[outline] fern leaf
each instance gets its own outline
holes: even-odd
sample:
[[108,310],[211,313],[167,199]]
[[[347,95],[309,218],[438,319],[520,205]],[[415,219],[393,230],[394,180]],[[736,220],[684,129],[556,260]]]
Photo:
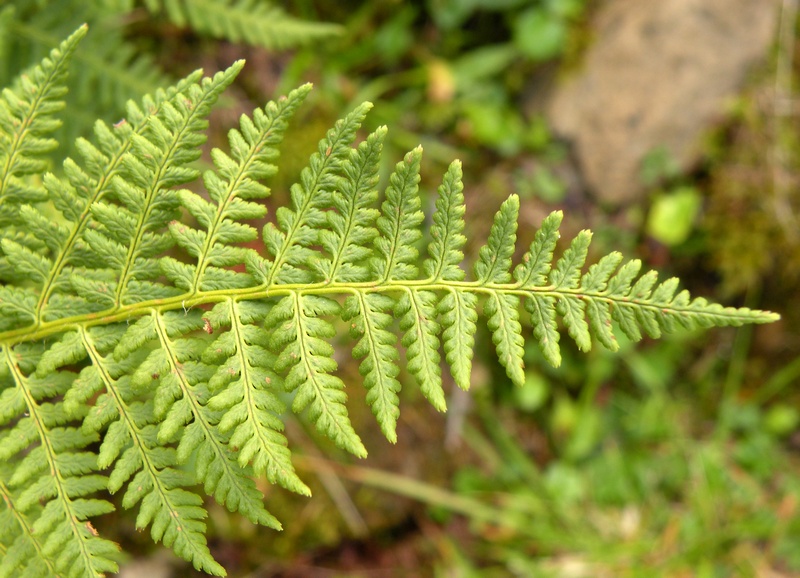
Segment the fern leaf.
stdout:
[[515,195],[511,195],[503,204],[495,216],[487,244],[480,249],[478,261],[475,265],[475,275],[480,283],[506,283],[510,278],[511,259],[513,255],[516,237],[517,221],[519,210],[519,198]]
[[414,263],[418,257],[418,251],[415,245],[422,235],[419,227],[425,217],[420,210],[420,201],[418,193],[419,175],[422,152],[422,148],[418,147],[406,155],[404,160],[397,164],[385,193],[386,199],[382,205],[381,215],[377,220],[376,225],[380,234],[375,240],[375,248],[379,256],[372,259],[373,270],[378,279],[385,281],[413,279],[417,274],[417,267]]
[[311,158],[308,167],[301,172],[300,182],[291,187],[292,209],[281,207],[276,213],[278,226],[268,223],[263,230],[263,237],[267,250],[275,257],[262,286],[285,283],[306,282],[320,280],[321,274],[300,268],[319,256],[311,247],[318,243],[320,226],[327,222],[326,212],[317,208],[321,191],[334,189],[338,183],[337,171],[349,155],[349,147],[355,138],[358,129],[372,105],[365,102],[336,124],[319,144],[318,151]]
[[213,204],[186,190],[180,193],[181,202],[206,230],[196,231],[176,222],[169,225],[176,242],[197,259],[193,278],[189,279],[189,270],[174,261],[163,271],[192,292],[199,289],[213,290],[219,287],[213,276],[225,273],[219,268],[244,262],[246,250],[234,244],[255,240],[258,234],[251,226],[238,224],[238,220],[260,218],[266,212],[264,206],[250,201],[267,197],[270,192],[260,181],[274,174],[278,168],[269,162],[277,156],[277,145],[281,142],[289,121],[310,90],[310,85],[305,85],[277,102],[270,102],[263,110],[255,109],[252,120],[246,116],[241,117],[240,130],[230,130],[229,137],[233,159],[217,148],[211,153],[219,172],[206,172],[203,178]]
[[[524,335],[519,318],[520,300],[530,316],[533,334],[549,363],[560,364],[558,317],[580,349],[589,350],[593,339],[615,350],[615,325],[633,340],[679,329],[775,321],[770,312],[725,308],[679,290],[676,278],[659,283],[654,271],[640,275],[641,263],[610,253],[584,272],[591,236],[582,231],[556,260],[560,211],[547,216],[520,265],[513,265],[519,201],[515,195],[502,204],[469,279],[463,263],[464,201],[459,163],[452,163],[438,189],[426,259],[419,265],[424,218],[419,197],[421,148],[413,149],[394,169],[379,208],[377,184],[385,127],[352,146],[370,105],[362,104],[330,130],[290,191],[291,200],[260,233],[266,256],[248,246],[259,234],[248,222],[265,214],[266,180],[278,169],[273,162],[288,122],[310,89],[307,85],[253,113],[229,133],[229,150],[212,150],[213,169],[201,175],[207,194],[175,188],[201,176],[194,168],[210,108],[241,67],[240,62],[209,80],[194,74],[170,89],[128,104],[127,120],[112,127],[97,122],[92,140],[78,140],[79,160],[65,160],[61,175],[45,173],[35,147],[23,150],[36,162],[8,166],[9,146],[3,143],[1,183],[43,183],[31,198],[9,196],[15,223],[0,238],[0,351],[0,489],[5,507],[0,512],[0,575],[98,576],[115,568],[116,546],[96,535],[90,521],[112,507],[94,493],[124,491],[123,508],[139,507],[135,524],[200,569],[219,576],[225,571],[211,556],[204,533],[206,512],[194,486],[256,523],[278,528],[252,478],[253,473],[303,495],[310,491],[295,473],[283,428],[284,396],[338,446],[362,457],[367,453],[347,414],[345,385],[339,377],[332,344],[339,318],[349,323],[370,406],[385,436],[394,443],[399,412],[399,332],[409,370],[435,408],[445,410],[440,348],[459,388],[468,388],[480,302],[500,361],[513,383],[524,383]],[[49,131],[65,79],[53,75],[49,104],[31,108],[15,91],[4,92],[5,118],[37,127],[36,139]],[[0,120],[0,142],[14,143],[16,127],[10,131]],[[192,215],[197,224],[179,222],[182,209]],[[54,67],[56,52],[39,70]]]
[[493,292],[488,296],[484,308],[485,312],[488,317],[488,325],[492,333],[492,339],[497,349],[498,359],[505,368],[509,377],[515,385],[522,386],[525,380],[523,359],[524,351],[524,340],[522,336],[518,310],[519,304],[519,299],[516,295],[500,294]]
[[366,456],[366,450],[352,426],[344,403],[346,399],[344,382],[332,373],[338,367],[332,357],[333,349],[325,339],[335,334],[333,326],[319,315],[334,315],[338,313],[339,307],[337,303],[325,297],[293,293],[282,299],[270,312],[265,321],[266,326],[276,328],[271,335],[270,345],[273,350],[280,352],[275,363],[276,371],[287,372],[285,384],[287,390],[297,392],[291,409],[298,413],[308,407],[310,420],[315,423],[318,430],[330,438],[338,446],[360,457]]
[[447,411],[442,386],[438,336],[440,327],[436,320],[436,295],[432,292],[409,289],[402,294],[395,308],[395,314],[400,320],[400,329],[406,331],[401,342],[407,349],[406,355],[408,369],[416,379],[423,394],[438,411]]
[[561,362],[560,348],[558,344],[560,339],[556,316],[556,301],[554,297],[546,295],[534,295],[528,295],[523,304],[530,315],[534,335],[537,339],[537,343],[545,358],[553,367],[559,367]]
[[15,503],[15,497],[14,493],[3,480],[5,472],[0,474],[0,492],[5,508],[0,514],[0,561],[0,578],[20,578],[56,577],[58,573],[53,561],[44,554],[44,545],[36,533],[28,516],[22,513]]
[[97,438],[70,427],[59,427],[67,420],[59,402],[52,403],[46,400],[65,393],[71,384],[72,378],[68,373],[52,373],[44,378],[26,377],[19,369],[11,349],[4,348],[4,361],[16,383],[11,395],[24,405],[27,414],[31,416],[17,423],[13,430],[18,432],[16,446],[3,445],[4,459],[9,460],[34,441],[40,444],[23,458],[16,457],[14,470],[9,481],[12,486],[25,486],[17,498],[17,507],[23,514],[42,501],[46,504],[32,524],[33,533],[43,537],[42,553],[59,571],[70,577],[101,576],[106,572],[117,570],[116,558],[118,549],[115,544],[96,535],[88,519],[114,510],[112,505],[105,500],[89,499],[84,497],[106,487],[106,477],[92,473],[97,470],[96,460],[91,453],[82,451]]
[[437,308],[441,318],[443,348],[455,382],[461,389],[468,390],[470,385],[471,363],[474,347],[474,335],[478,329],[476,323],[478,316],[476,310],[478,299],[474,293],[467,291],[459,291],[451,288],[440,301]]
[[152,11],[165,10],[169,18],[179,26],[190,25],[192,29],[216,38],[223,38],[234,43],[243,42],[273,50],[280,50],[299,46],[340,34],[342,29],[337,25],[299,20],[291,16],[280,8],[269,3],[257,0],[160,0],[145,3]]
[[571,289],[576,288],[580,280],[582,267],[585,263],[592,234],[588,231],[581,231],[574,239],[569,247],[558,261],[555,268],[550,273],[550,282],[557,289]]
[[[557,289],[573,289],[577,287],[581,278],[581,271],[586,259],[592,234],[588,231],[581,231],[557,263],[555,268],[550,273],[550,282]],[[557,308],[558,312],[563,318],[570,335],[582,351],[588,351],[591,347],[591,340],[588,323],[586,321],[585,305],[581,295],[575,296],[564,293],[559,296]]]
[[350,333],[355,338],[360,338],[353,351],[354,358],[365,358],[359,366],[359,371],[364,378],[364,385],[368,390],[366,401],[370,405],[382,431],[390,442],[397,443],[396,426],[399,415],[399,399],[398,395],[401,385],[397,378],[400,370],[397,364],[398,354],[396,346],[396,336],[390,330],[393,318],[387,312],[392,310],[394,303],[392,299],[383,295],[372,293],[364,294],[360,292],[346,299],[343,309],[342,316],[345,321],[352,321]]
[[0,224],[5,225],[15,221],[19,204],[42,201],[45,197],[40,191],[21,180],[23,176],[43,172],[47,166],[47,160],[43,157],[56,148],[58,143],[48,137],[61,123],[52,116],[64,108],[65,82],[68,63],[78,43],[85,35],[88,29],[84,26],[77,30],[36,67],[20,78],[18,86],[13,89],[4,89],[0,101],[0,199]]
[[522,261],[515,269],[514,275],[521,287],[538,287],[544,285],[550,271],[551,265],[556,244],[560,236],[558,230],[564,214],[560,211],[555,211],[544,219],[535,236],[534,241],[529,250],[523,257]]
[[152,403],[135,402],[135,394],[130,384],[130,370],[136,367],[136,355],[130,355],[121,361],[114,360],[113,356],[103,357],[93,334],[85,331],[80,335],[93,364],[82,371],[78,381],[82,382],[81,387],[70,390],[74,398],[65,400],[74,406],[101,390],[105,390],[84,420],[84,430],[98,432],[108,424],[98,458],[99,466],[104,468],[113,467],[107,487],[114,493],[130,480],[122,505],[128,509],[141,502],[140,512],[137,518],[137,527],[142,530],[152,523],[151,534],[154,540],[163,540],[164,544],[198,568],[216,575],[223,575],[224,571],[211,555],[206,544],[203,519],[208,515],[201,507],[202,501],[197,495],[183,489],[194,484],[193,478],[174,468],[178,463],[176,450],[159,446]]
[[156,492],[154,487],[148,485],[149,480],[141,473],[134,478],[129,487],[142,488],[146,493],[142,499],[142,505],[136,521],[137,528],[144,528],[151,524],[151,535],[156,542],[161,541],[173,549],[178,556],[192,563],[195,568],[216,576],[226,576],[225,569],[213,559],[205,544],[205,524],[201,521],[207,516],[206,512],[201,506],[202,500],[197,494],[171,486],[181,484],[183,476],[180,472],[174,470],[163,475],[165,479],[163,490]]
[[252,521],[279,529],[280,523],[264,509],[262,501],[263,497],[245,470],[234,458],[227,445],[227,436],[220,434],[216,425],[218,418],[211,410],[200,402],[210,397],[203,384],[210,378],[210,368],[197,361],[206,345],[203,341],[184,338],[176,339],[169,334],[175,333],[176,324],[170,322],[169,315],[164,316],[154,316],[154,328],[163,356],[156,356],[163,362],[156,399],[162,399],[161,407],[157,402],[155,409],[156,415],[163,414],[164,418],[159,427],[158,440],[161,444],[170,443],[182,429],[177,454],[179,462],[186,463],[195,454],[195,472],[198,480],[204,480],[204,491],[231,510],[238,510]]
[[461,163],[455,160],[449,167],[437,192],[436,209],[433,215],[433,223],[430,230],[431,242],[428,249],[429,258],[425,263],[425,273],[432,281],[441,280],[458,281],[464,278],[465,272],[460,266],[464,257],[462,250],[467,238],[463,234],[465,209],[463,191]]
[[213,394],[208,403],[208,408],[225,413],[217,426],[222,433],[233,432],[227,444],[238,450],[238,463],[242,468],[252,462],[254,471],[260,475],[266,475],[268,480],[303,495],[310,495],[310,490],[297,476],[292,465],[286,439],[282,433],[283,423],[280,418],[284,408],[277,394],[282,383],[280,376],[274,372],[275,357],[267,350],[269,335],[258,323],[263,321],[268,309],[260,303],[227,300],[215,306],[206,319],[214,332],[228,325],[231,329],[220,334],[203,352],[203,361],[219,367],[208,382]]
[[330,193],[329,203],[335,210],[328,213],[328,223],[330,230],[326,229],[320,230],[320,245],[331,255],[331,259],[322,259],[319,266],[325,272],[325,278],[344,283],[364,281],[369,278],[369,270],[365,260],[371,254],[370,247],[376,236],[375,222],[379,212],[372,207],[377,199],[378,170],[383,143],[387,130],[383,127],[371,134],[356,150],[351,152],[350,157],[343,165],[338,187]]
[[[75,283],[93,272],[84,268],[102,266],[104,260],[86,246],[83,234],[95,225],[94,217],[108,219],[105,231],[113,231],[113,248],[119,252],[120,232],[132,236],[130,215],[121,208],[101,201],[112,192],[110,183],[117,178],[122,166],[122,161],[130,147],[130,135],[136,133],[141,134],[145,129],[149,118],[159,112],[164,102],[175,98],[199,80],[199,71],[190,75],[171,89],[157,92],[155,97],[145,96],[141,105],[128,102],[129,120],[112,128],[99,120],[95,125],[96,145],[84,139],[78,140],[77,149],[83,157],[85,167],[81,167],[77,162],[67,159],[64,164],[66,180],[59,179],[50,173],[45,175],[44,184],[55,206],[70,221],[69,226],[58,228],[57,239],[50,248],[53,261],[53,266],[38,298],[39,320],[53,320],[65,316],[66,311],[79,312],[82,308],[86,312],[97,311],[97,306],[73,294],[73,274],[77,273]],[[131,205],[131,186],[122,186],[117,179],[117,197]],[[23,206],[22,210],[29,222],[40,219],[53,223],[36,210]],[[95,232],[95,241],[99,234]]]
[[[142,135],[132,134],[132,151],[123,161],[128,181],[139,187],[144,203],[138,215],[136,230],[127,249],[128,259],[119,276],[115,299],[117,303],[148,300],[148,295],[142,294],[148,286],[132,284],[133,280],[151,279],[161,274],[160,266],[154,258],[171,245],[171,236],[167,233],[151,233],[161,229],[174,218],[178,200],[172,188],[196,177],[195,171],[185,166],[199,157],[198,146],[204,142],[205,118],[221,93],[233,80],[243,66],[241,60],[226,70],[203,82],[201,86],[189,85],[185,101],[178,101],[178,107],[165,102],[163,115],[151,117],[147,131]],[[148,162],[140,162],[143,157]]]

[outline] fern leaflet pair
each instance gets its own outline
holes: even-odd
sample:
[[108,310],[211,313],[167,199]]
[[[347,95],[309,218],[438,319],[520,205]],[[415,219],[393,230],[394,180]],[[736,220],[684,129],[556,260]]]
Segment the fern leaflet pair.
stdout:
[[[306,85],[244,117],[229,135],[229,152],[213,149],[213,168],[201,174],[196,167],[211,107],[244,65],[240,62],[208,79],[195,72],[172,88],[128,105],[126,119],[112,126],[98,120],[92,140],[78,140],[79,159],[66,159],[59,174],[49,173],[44,158],[58,144],[47,136],[58,126],[69,58],[86,31],[83,27],[3,94],[0,104],[0,279],[0,495],[0,576],[99,576],[117,569],[118,547],[98,534],[90,520],[115,508],[103,494],[122,492],[121,506],[138,510],[136,525],[206,573],[225,575],[206,544],[203,501],[196,488],[257,524],[278,528],[253,480],[254,474],[302,495],[310,491],[295,473],[283,428],[284,404],[302,413],[339,446],[361,457],[367,453],[348,416],[346,385],[338,375],[332,344],[339,321],[348,323],[370,405],[385,436],[395,442],[402,363],[436,409],[445,410],[441,353],[459,387],[468,388],[479,311],[485,316],[500,360],[514,384],[524,382],[521,304],[530,317],[534,337],[549,362],[560,364],[558,316],[580,348],[588,351],[594,339],[615,350],[614,323],[632,340],[674,329],[773,321],[776,314],[717,306],[678,291],[674,278],[659,284],[653,271],[639,276],[641,264],[611,253],[583,272],[591,235],[584,230],[554,263],[561,212],[547,216],[521,263],[512,265],[520,200],[513,195],[501,206],[469,277],[463,267],[464,207],[460,164],[453,162],[439,187],[431,227],[424,233],[418,185],[422,150],[414,149],[396,166],[383,193],[378,190],[378,169],[386,128],[380,128],[356,145],[357,133],[371,105],[361,105],[331,128],[291,190],[291,200],[260,233],[248,223],[265,215],[266,180],[276,172],[277,150],[290,119],[310,90]],[[179,188],[201,178],[206,195]],[[426,234],[429,241],[423,256],[417,251]],[[244,246],[260,239],[262,252]]]

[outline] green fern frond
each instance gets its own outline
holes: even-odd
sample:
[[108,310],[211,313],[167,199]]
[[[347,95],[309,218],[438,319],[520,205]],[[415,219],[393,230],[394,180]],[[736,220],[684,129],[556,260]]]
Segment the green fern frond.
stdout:
[[279,7],[260,0],[148,0],[144,3],[150,11],[157,13],[164,10],[171,21],[181,27],[188,26],[200,33],[216,38],[223,38],[232,42],[242,42],[270,49],[280,50],[303,45],[339,34],[342,30],[338,25],[305,21],[292,17]]
[[18,213],[20,204],[39,202],[46,199],[46,195],[37,187],[23,181],[22,177],[44,172],[48,166],[46,155],[58,147],[58,142],[49,137],[60,125],[60,121],[53,116],[64,108],[65,84],[69,62],[78,43],[86,35],[87,27],[82,27],[59,45],[42,63],[19,77],[16,87],[4,89],[0,101],[0,179],[0,226],[7,226],[18,220]]
[[85,2],[81,0],[49,0],[45,2],[30,2],[26,0],[8,0],[7,33],[0,38],[0,50],[5,49],[10,56],[3,63],[7,69],[0,68],[0,81],[6,83],[30,64],[38,61],[62,40],[63,36],[85,22],[95,32],[84,39],[72,58],[77,64],[72,70],[67,86],[69,90],[67,99],[71,112],[55,136],[71,155],[75,154],[72,144],[75,138],[86,135],[97,117],[119,119],[124,111],[123,104],[130,97],[140,98],[173,81],[160,69],[154,57],[138,48],[126,32],[126,15],[133,7],[116,6],[105,2]]
[[19,492],[14,492],[7,484],[6,480],[10,478],[11,469],[6,466],[0,473],[0,495],[4,507],[0,514],[0,563],[0,578],[10,578],[19,577],[24,578],[53,577],[58,574],[53,561],[44,554],[44,545],[39,537],[34,531],[30,516],[24,514],[16,504],[16,496]]
[[[302,20],[292,16],[275,3],[258,0],[148,0],[143,3],[130,0],[109,0],[89,2],[82,0],[50,0],[43,2],[24,0],[4,0],[0,13],[0,85],[8,84],[31,64],[39,61],[68,34],[84,22],[95,32],[83,41],[73,58],[81,65],[75,67],[68,83],[71,112],[54,136],[73,157],[72,141],[89,132],[96,118],[119,119],[125,113],[121,105],[130,97],[140,98],[171,82],[172,78],[160,67],[159,58],[132,34],[129,24],[147,16],[141,6],[152,14],[155,20],[168,20],[181,27],[188,27],[198,35],[279,50],[283,50],[330,39],[341,33],[341,27],[334,24]],[[159,22],[153,22],[150,30],[159,30]]]
[[[295,472],[283,426],[285,405],[302,414],[339,447],[361,457],[367,452],[348,414],[346,383],[338,376],[333,344],[342,321],[348,324],[369,404],[386,438],[396,442],[402,367],[408,370],[434,408],[445,410],[442,352],[458,387],[469,388],[475,334],[481,309],[501,363],[513,383],[524,383],[523,348],[530,332],[551,364],[561,363],[559,321],[582,351],[598,342],[613,351],[618,330],[633,340],[682,329],[775,321],[775,313],[722,307],[678,290],[677,279],[658,282],[654,271],[640,275],[641,263],[612,252],[585,269],[591,233],[581,231],[559,258],[555,256],[562,213],[548,215],[519,264],[513,263],[520,200],[514,195],[502,204],[469,276],[464,261],[464,201],[460,164],[452,163],[439,187],[430,227],[425,232],[418,187],[422,149],[414,149],[396,166],[382,195],[377,186],[385,127],[353,146],[370,104],[361,105],[330,129],[291,190],[290,200],[261,231],[262,253],[251,247],[260,235],[250,222],[264,216],[268,186],[288,123],[311,89],[307,85],[245,117],[229,135],[229,151],[212,150],[213,169],[200,175],[193,163],[199,156],[211,107],[242,67],[240,62],[208,79],[192,74],[173,88],[128,104],[126,122],[111,126],[97,122],[91,139],[78,140],[79,159],[66,159],[59,174],[48,173],[36,155],[42,147],[23,148],[18,126],[39,127],[31,135],[40,140],[54,124],[64,78],[53,71],[72,45],[67,43],[30,78],[44,87],[50,73],[47,105],[25,105],[17,93],[5,93],[6,124],[0,123],[5,186],[38,188],[35,196],[12,201],[14,229],[3,235],[0,298],[0,551],[0,576],[98,576],[116,569],[117,547],[96,534],[90,520],[114,508],[103,496],[122,491],[122,508],[139,508],[135,524],[204,572],[223,575],[206,542],[202,490],[212,499],[258,524],[278,528],[252,478],[255,474],[302,495],[311,493]],[[531,318],[523,324],[520,304]],[[418,253],[427,237],[427,256]],[[194,192],[177,188],[192,182]]]
[[[73,427],[61,427],[70,420],[61,403],[47,401],[66,393],[74,377],[70,372],[53,372],[42,378],[24,375],[16,362],[13,350],[4,346],[3,357],[16,386],[3,391],[0,418],[0,425],[11,427],[0,451],[0,460],[13,463],[13,471],[8,480],[8,486],[20,489],[15,506],[23,515],[42,503],[46,503],[31,526],[32,534],[42,536],[41,554],[60,572],[72,577],[100,576],[109,571],[116,571],[117,546],[98,536],[88,519],[114,510],[108,501],[84,497],[106,488],[108,479],[98,474],[97,456],[84,449],[98,438]],[[22,413],[23,417],[10,425]]]

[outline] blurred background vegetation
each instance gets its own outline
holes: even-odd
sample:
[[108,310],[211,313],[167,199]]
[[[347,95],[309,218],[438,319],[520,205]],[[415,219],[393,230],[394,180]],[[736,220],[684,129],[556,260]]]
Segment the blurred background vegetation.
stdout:
[[[451,159],[464,159],[469,238],[476,246],[487,236],[490,215],[511,192],[523,198],[520,247],[528,245],[541,218],[555,208],[565,209],[565,239],[584,227],[595,230],[594,255],[619,250],[681,279],[690,290],[726,304],[775,310],[784,316],[779,324],[672,336],[657,342],[622,344],[621,352],[579,354],[570,340],[562,341],[564,364],[558,371],[547,366],[534,345],[528,350],[526,387],[513,388],[494,359],[489,336],[479,333],[471,393],[451,387],[447,415],[437,414],[412,387],[403,391],[397,445],[384,441],[361,397],[360,378],[343,339],[339,360],[357,414],[352,417],[372,457],[356,464],[292,416],[287,426],[298,466],[316,494],[309,501],[265,485],[269,506],[287,528],[282,534],[255,527],[210,503],[212,553],[236,577],[481,577],[796,576],[800,574],[800,328],[796,303],[800,265],[800,230],[797,225],[800,140],[792,91],[797,81],[797,0],[757,3],[775,16],[769,45],[703,131],[691,163],[657,146],[642,155],[633,198],[611,203],[589,184],[572,142],[554,132],[549,112],[555,88],[581,73],[590,50],[610,34],[598,14],[614,3],[625,17],[625,0],[422,0],[354,1],[292,0],[279,5],[253,0],[9,0],[0,9],[0,79],[4,84],[85,21],[91,31],[75,60],[71,97],[81,113],[65,119],[68,139],[85,134],[97,116],[113,122],[124,116],[124,103],[202,66],[209,75],[240,57],[249,64],[212,119],[211,145],[224,146],[226,131],[239,115],[306,81],[317,87],[282,148],[282,172],[273,183],[270,213],[287,200],[288,189],[327,128],[354,105],[369,99],[377,104],[364,130],[389,125],[385,172],[409,149],[421,143],[425,150],[423,190],[431,192]],[[147,536],[127,531],[119,512],[99,522],[137,556],[126,564],[126,577],[195,576],[192,569],[153,547]]]

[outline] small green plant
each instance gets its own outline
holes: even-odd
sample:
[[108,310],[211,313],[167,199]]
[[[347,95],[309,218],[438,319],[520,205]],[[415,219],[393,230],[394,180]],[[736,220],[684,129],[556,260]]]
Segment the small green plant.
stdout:
[[[558,315],[581,350],[592,347],[592,334],[605,348],[617,349],[613,323],[633,341],[677,329],[775,321],[774,313],[722,307],[678,290],[676,278],[658,284],[654,271],[639,276],[641,263],[612,252],[583,273],[591,234],[583,230],[553,265],[561,213],[548,216],[519,265],[512,266],[519,201],[514,195],[502,204],[469,279],[463,265],[464,203],[459,162],[452,163],[439,187],[425,258],[420,258],[424,219],[418,194],[421,148],[414,149],[396,166],[379,205],[378,168],[386,128],[380,128],[354,147],[358,129],[372,105],[359,105],[328,132],[291,191],[291,206],[281,207],[260,234],[247,221],[264,217],[265,180],[276,172],[277,149],[291,117],[311,88],[306,85],[244,117],[229,134],[230,151],[212,150],[213,168],[201,174],[195,167],[211,107],[244,65],[241,61],[208,79],[196,72],[169,89],[128,104],[126,118],[112,126],[98,120],[92,140],[78,140],[79,159],[66,158],[60,176],[47,171],[46,156],[59,144],[49,136],[58,126],[69,60],[87,28],[81,28],[4,93],[0,102],[0,249],[0,496],[0,576],[99,576],[117,569],[118,546],[97,533],[91,520],[115,509],[104,495],[123,491],[122,508],[139,507],[135,525],[208,574],[225,575],[206,545],[203,500],[197,489],[256,523],[280,529],[280,523],[266,510],[253,474],[304,495],[310,492],[294,471],[281,417],[285,398],[338,446],[362,457],[367,453],[348,416],[345,391],[330,342],[339,319],[348,323],[371,407],[386,438],[395,441],[401,355],[429,402],[444,411],[440,348],[459,387],[468,387],[480,303],[501,363],[514,384],[525,382],[519,304],[531,315],[535,339],[550,364],[560,365]],[[204,194],[179,188],[193,182]],[[242,244],[263,242],[262,253]]]

